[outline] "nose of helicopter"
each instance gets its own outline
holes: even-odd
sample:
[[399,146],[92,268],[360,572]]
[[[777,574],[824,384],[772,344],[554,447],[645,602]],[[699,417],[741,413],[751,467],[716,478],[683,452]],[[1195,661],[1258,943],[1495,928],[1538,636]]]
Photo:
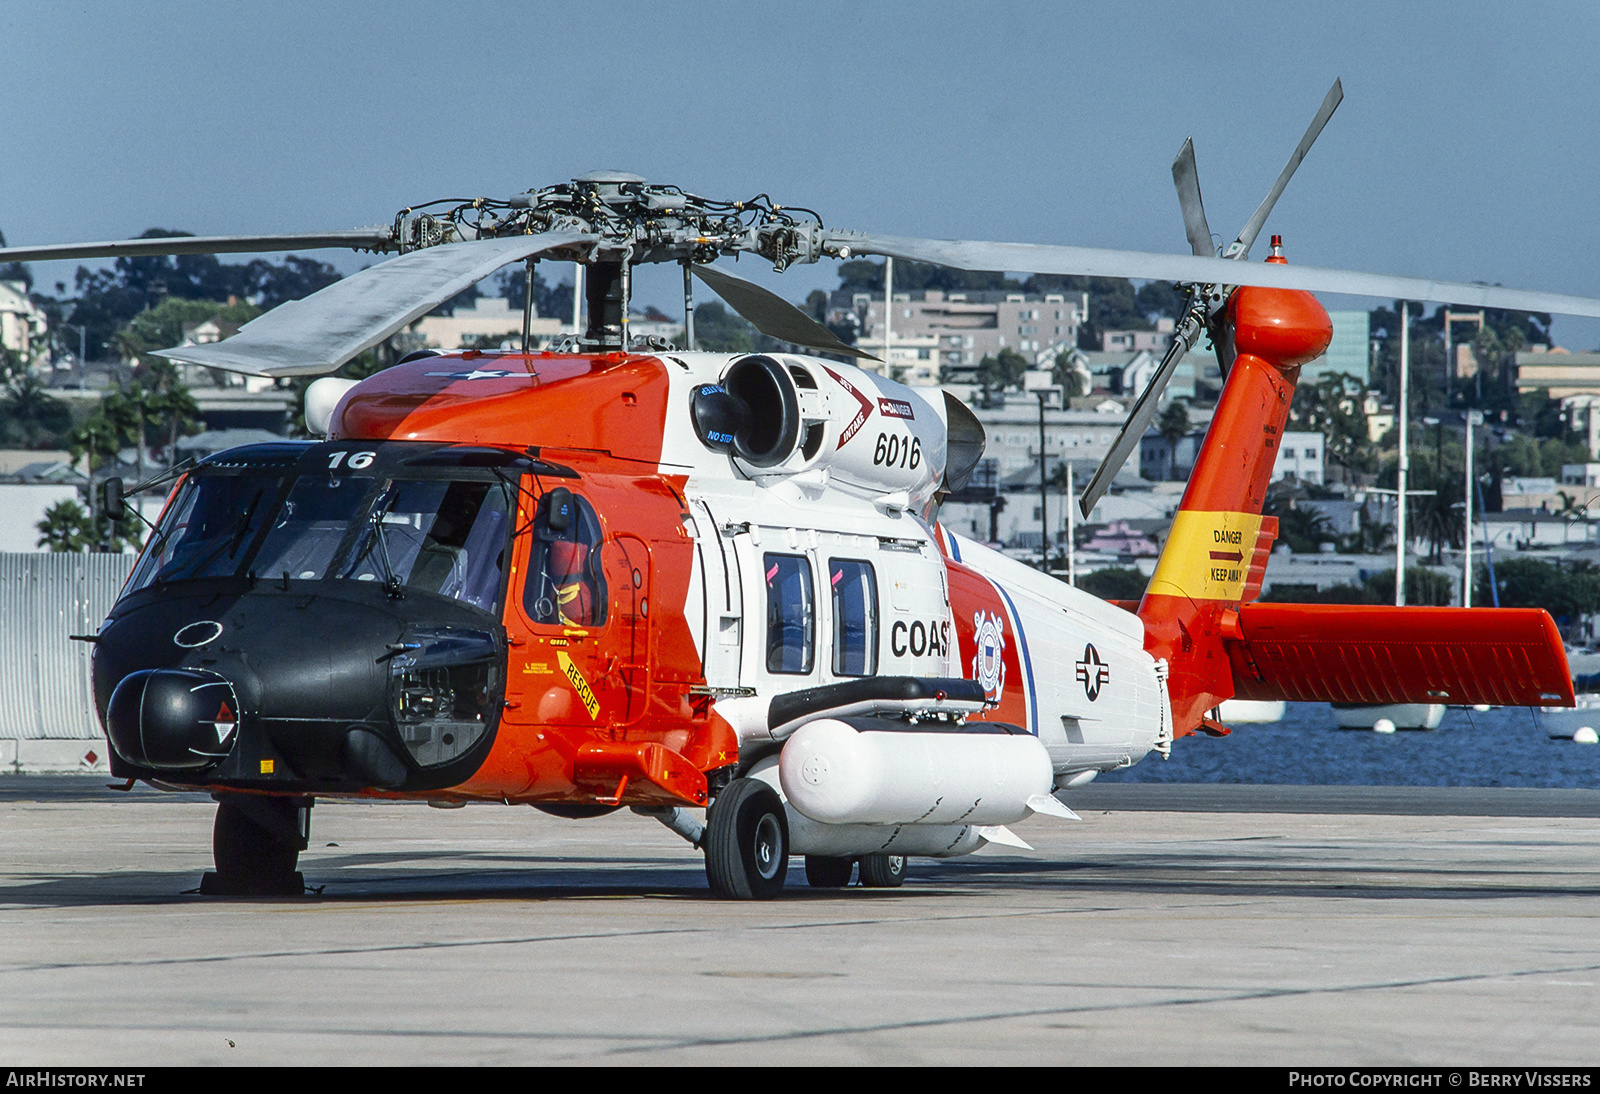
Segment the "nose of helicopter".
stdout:
[[454,618],[448,605],[388,600],[379,589],[370,596],[334,597],[278,590],[249,593],[223,602],[211,597],[162,597],[129,604],[109,621],[96,642],[94,677],[116,774],[188,784],[236,786],[305,793],[448,786],[460,781],[481,762],[497,726],[503,688],[503,641],[479,619]]

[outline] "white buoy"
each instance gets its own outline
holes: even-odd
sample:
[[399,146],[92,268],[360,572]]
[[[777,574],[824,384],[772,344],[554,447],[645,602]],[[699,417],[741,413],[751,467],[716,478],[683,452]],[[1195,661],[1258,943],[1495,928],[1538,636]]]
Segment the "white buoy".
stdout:
[[1472,708],[1475,712],[1482,713],[1490,711],[1492,709],[1490,705],[1486,704],[1475,704]]
[[1572,739],[1575,743],[1584,744],[1595,744],[1600,743],[1600,736],[1593,727],[1587,726],[1581,726],[1574,733]]
[[1386,734],[1391,734],[1395,733],[1397,728],[1395,722],[1387,718],[1380,718],[1373,724],[1372,728],[1375,733]]

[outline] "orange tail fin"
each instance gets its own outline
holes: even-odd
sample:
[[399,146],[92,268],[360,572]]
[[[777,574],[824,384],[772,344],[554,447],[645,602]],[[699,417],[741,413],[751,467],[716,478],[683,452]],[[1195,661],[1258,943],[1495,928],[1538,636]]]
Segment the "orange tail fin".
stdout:
[[1237,632],[1237,608],[1258,595],[1277,521],[1260,515],[1301,365],[1323,352],[1332,335],[1328,314],[1310,293],[1248,287],[1236,290],[1227,306],[1237,354],[1163,551],[1138,611],[1146,626],[1146,649],[1170,664],[1169,686],[1176,735],[1194,732],[1208,711],[1234,693],[1229,657],[1223,643]]

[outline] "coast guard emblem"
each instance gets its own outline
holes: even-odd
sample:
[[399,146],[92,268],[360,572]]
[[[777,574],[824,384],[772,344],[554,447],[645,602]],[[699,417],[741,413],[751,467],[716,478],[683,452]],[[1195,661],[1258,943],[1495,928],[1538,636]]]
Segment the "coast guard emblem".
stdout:
[[1003,691],[1005,679],[1005,667],[1003,658],[1005,646],[1003,623],[998,613],[991,615],[981,611],[974,615],[976,653],[973,662],[973,676],[983,687],[990,701],[998,701]]

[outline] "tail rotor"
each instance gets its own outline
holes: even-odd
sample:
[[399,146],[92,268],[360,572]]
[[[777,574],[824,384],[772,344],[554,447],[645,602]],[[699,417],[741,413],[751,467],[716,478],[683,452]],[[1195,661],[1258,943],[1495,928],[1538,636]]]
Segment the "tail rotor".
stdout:
[[[1225,375],[1232,361],[1232,340],[1226,328],[1225,306],[1234,286],[1222,284],[1188,284],[1186,308],[1175,329],[1172,342],[1145,390],[1141,393],[1112,446],[1079,498],[1080,513],[1087,517],[1107,490],[1155,417],[1162,396],[1184,355],[1196,344],[1202,332],[1208,332]],[[1221,253],[1222,258],[1244,260],[1283,191],[1343,98],[1341,81],[1335,80],[1308,128],[1270,190],[1237,236]],[[1192,138],[1186,140],[1171,168],[1186,232],[1193,256],[1206,258],[1216,255],[1201,196]]]

